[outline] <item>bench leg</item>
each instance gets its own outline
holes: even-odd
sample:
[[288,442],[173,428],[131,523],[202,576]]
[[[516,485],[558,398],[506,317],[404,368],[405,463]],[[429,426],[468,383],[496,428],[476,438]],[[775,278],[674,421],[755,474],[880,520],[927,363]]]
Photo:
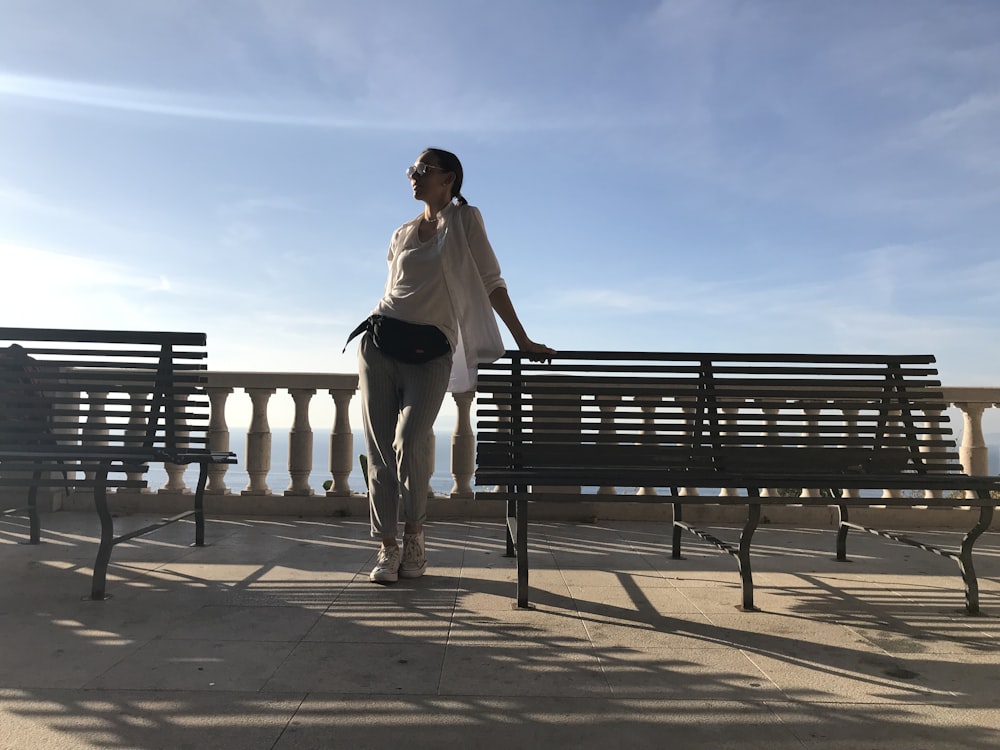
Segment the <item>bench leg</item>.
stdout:
[[671,559],[680,560],[684,559],[681,550],[681,544],[684,527],[679,524],[683,519],[682,506],[680,503],[673,503],[672,549]]
[[836,560],[843,562],[848,561],[846,549],[847,539],[849,528],[849,515],[847,506],[843,505],[838,505],[839,518],[836,545]]
[[527,542],[527,532],[528,528],[527,509],[527,500],[517,500],[516,534],[517,570],[517,608],[531,608],[529,601],[529,568]]
[[[742,609],[755,612],[758,608],[754,606],[752,573],[750,559],[750,549],[753,535],[759,524],[761,513],[761,506],[759,502],[749,502],[748,507],[748,514],[747,521],[741,534],[737,557],[742,586]],[[753,491],[752,496],[757,497],[757,492]]]
[[32,483],[29,490],[28,499],[28,510],[30,530],[29,533],[29,544],[36,545],[40,544],[40,521],[37,503],[39,484],[42,472],[38,468],[33,472]]
[[194,506],[195,528],[195,541],[194,546],[200,547],[205,545],[205,526],[204,503],[204,494],[207,483],[208,475],[208,464],[204,462],[200,464],[200,471],[195,496]]
[[970,615],[980,615],[978,580],[975,571],[972,555],[973,547],[980,536],[990,527],[994,510],[993,506],[982,506],[980,510],[980,518],[976,525],[963,538],[958,563],[965,586],[966,598],[966,612]]
[[507,500],[506,523],[506,548],[504,556],[510,558],[516,557],[515,541],[512,531],[512,526],[516,529],[516,505],[515,501]]
[[107,571],[114,543],[114,522],[108,507],[106,482],[110,467],[104,466],[95,476],[94,498],[96,508],[101,524],[101,537],[97,555],[95,561],[92,582],[92,590],[89,598],[96,601],[105,600],[106,596],[106,581]]

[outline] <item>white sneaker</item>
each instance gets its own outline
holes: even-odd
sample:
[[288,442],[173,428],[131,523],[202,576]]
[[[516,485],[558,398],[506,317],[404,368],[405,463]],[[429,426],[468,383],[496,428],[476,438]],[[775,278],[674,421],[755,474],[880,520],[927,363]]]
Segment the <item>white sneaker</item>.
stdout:
[[378,583],[389,583],[397,581],[400,565],[401,554],[398,546],[394,546],[389,548],[380,547],[377,558],[376,564],[369,576],[371,582]]
[[425,551],[424,535],[422,531],[415,534],[405,534],[403,538],[403,544],[402,561],[399,568],[398,575],[403,578],[416,578],[421,576],[426,572],[427,562]]

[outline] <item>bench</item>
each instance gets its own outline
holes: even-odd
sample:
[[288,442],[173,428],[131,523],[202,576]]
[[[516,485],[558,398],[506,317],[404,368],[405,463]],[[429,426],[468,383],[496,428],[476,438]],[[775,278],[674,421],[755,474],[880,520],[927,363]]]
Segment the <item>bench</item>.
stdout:
[[[235,453],[209,449],[209,403],[203,389],[206,335],[189,333],[0,328],[0,487],[27,489],[26,505],[2,511],[3,515],[28,512],[30,545],[41,543],[38,490],[92,491],[102,532],[94,566],[90,599],[105,599],[107,569],[114,546],[193,515],[196,547],[204,544],[204,493],[210,464],[235,464]],[[193,509],[117,537],[108,503],[108,489],[141,491],[148,485],[144,477],[151,463],[182,465],[196,464],[200,467]]]
[[[673,507],[672,558],[682,559],[681,534],[691,532],[737,558],[744,610],[755,610],[749,549],[764,505],[835,506],[839,512],[836,558],[845,561],[848,530],[862,530],[957,560],[965,584],[966,612],[979,614],[979,590],[971,552],[976,541],[989,527],[1000,492],[1000,477],[971,477],[962,473],[932,356],[587,352],[561,352],[553,364],[537,364],[510,350],[497,362],[479,366],[477,393],[476,499],[507,501],[507,555],[517,557],[517,606],[529,607],[528,502],[670,502]],[[854,523],[848,517],[851,506],[979,508],[978,519],[956,549],[938,547]],[[746,505],[747,515],[738,544],[728,543],[683,520],[684,506],[696,504]],[[719,494],[699,494],[703,488]]]

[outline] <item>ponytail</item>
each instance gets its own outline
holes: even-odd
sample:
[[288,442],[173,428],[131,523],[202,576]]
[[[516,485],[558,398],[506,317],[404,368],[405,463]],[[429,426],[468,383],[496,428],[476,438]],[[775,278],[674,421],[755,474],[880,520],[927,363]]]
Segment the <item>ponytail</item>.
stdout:
[[459,191],[454,197],[455,200],[458,206],[463,206],[468,205],[468,202]]

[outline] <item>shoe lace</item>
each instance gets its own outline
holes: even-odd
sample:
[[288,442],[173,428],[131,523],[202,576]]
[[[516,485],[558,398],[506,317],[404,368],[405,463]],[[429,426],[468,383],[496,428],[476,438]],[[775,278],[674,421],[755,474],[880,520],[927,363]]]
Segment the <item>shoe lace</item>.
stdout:
[[377,565],[380,567],[386,567],[391,566],[393,555],[397,553],[398,548],[394,548],[391,550],[383,547],[379,549],[377,557]]
[[413,535],[404,537],[403,560],[407,562],[419,562],[422,557],[422,546],[418,535]]

